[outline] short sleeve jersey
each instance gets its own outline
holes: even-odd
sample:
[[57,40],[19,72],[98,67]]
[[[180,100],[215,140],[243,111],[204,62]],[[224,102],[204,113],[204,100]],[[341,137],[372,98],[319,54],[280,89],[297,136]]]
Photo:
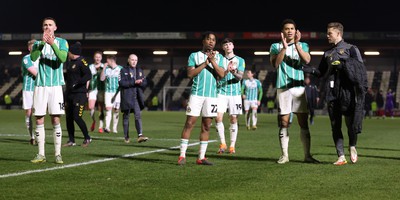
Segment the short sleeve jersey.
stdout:
[[[38,58],[39,62],[38,67],[38,72],[35,83],[36,86],[61,86],[65,84],[63,72],[63,64],[57,57],[54,51],[50,45],[46,43],[42,49],[40,57]],[[56,37],[54,42],[60,51],[64,51],[68,52],[68,48],[69,49],[67,40],[62,38]],[[42,41],[36,41],[33,46],[33,49],[37,49]]]
[[28,68],[32,67],[36,68],[37,71],[38,67],[38,60],[34,62],[31,60],[30,55],[31,54],[28,54],[24,56],[21,63],[22,73],[23,81],[23,85],[22,90],[25,91],[34,91],[35,81],[32,74],[28,71]]
[[108,66],[105,70],[105,72],[104,72],[106,77],[105,82],[105,92],[110,93],[116,93],[118,89],[119,85],[118,80],[119,82],[119,78],[120,72],[123,67],[119,65],[118,65],[114,68],[112,68]]
[[[217,75],[211,63],[209,63],[209,65],[205,68],[197,75],[193,78],[193,82],[191,90],[191,94],[193,95],[207,97],[217,97],[217,82],[216,77]],[[197,51],[199,52],[194,52],[189,56],[188,61],[188,67],[197,67],[199,66],[206,61],[207,57],[207,55],[201,51]],[[222,62],[223,56],[219,53],[215,55],[216,63],[220,66],[222,66]]]
[[258,98],[258,94],[259,88],[260,90],[262,86],[260,81],[257,79],[245,79],[243,82],[243,86],[242,86],[244,89],[244,95],[246,95],[246,100],[253,101],[257,101],[259,97]]
[[100,81],[100,75],[104,66],[103,62],[97,70],[95,66],[93,63],[89,65],[89,69],[90,69],[92,75],[92,79],[90,80],[89,89],[89,90],[93,91],[97,90],[102,91],[104,91],[104,81]]
[[[283,88],[304,87],[304,74],[302,70],[302,66],[301,59],[297,51],[294,43],[289,44],[284,57],[283,61],[278,65],[277,75],[276,88],[283,89]],[[271,45],[270,52],[271,55],[276,55],[280,52],[283,47],[283,43],[274,43]],[[303,42],[299,42],[304,52],[309,52],[309,48],[308,44]]]
[[[241,81],[236,79],[232,73],[228,72],[225,77],[218,81],[218,94],[220,94],[228,96],[234,96],[241,95]],[[231,61],[233,65],[239,71],[244,72],[245,68],[245,60],[239,56],[235,56],[229,59],[225,57],[223,57],[222,62],[223,62],[222,66],[226,71],[228,69],[228,65]]]

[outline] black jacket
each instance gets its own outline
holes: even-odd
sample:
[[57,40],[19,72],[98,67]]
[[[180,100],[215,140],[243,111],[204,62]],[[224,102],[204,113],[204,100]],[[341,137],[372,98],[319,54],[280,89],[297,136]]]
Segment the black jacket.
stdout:
[[[133,74],[131,73],[133,69],[129,66],[125,66],[120,72],[119,89],[121,93],[121,111],[127,110],[129,109],[133,110],[136,103],[137,104],[138,104],[141,110],[145,107],[143,90],[147,85],[147,80],[144,74],[142,69],[140,67],[136,67],[136,79],[135,78]],[[138,79],[143,79],[143,82],[139,85],[134,82]]]
[[66,92],[67,94],[74,93],[87,93],[87,83],[92,77],[92,75],[87,62],[84,57],[80,56],[76,60],[72,60],[68,61],[66,71]]
[[[361,57],[361,55],[357,47],[347,43],[343,41],[343,40],[324,53],[324,57],[321,61],[318,69],[321,77],[323,77],[323,81],[325,97],[327,102],[334,101],[340,103],[341,109],[336,112],[341,112],[346,116],[353,116],[353,130],[356,133],[360,133],[362,128],[363,112],[365,97],[366,92],[368,88],[366,68]],[[340,61],[340,65],[331,65],[335,61]]]

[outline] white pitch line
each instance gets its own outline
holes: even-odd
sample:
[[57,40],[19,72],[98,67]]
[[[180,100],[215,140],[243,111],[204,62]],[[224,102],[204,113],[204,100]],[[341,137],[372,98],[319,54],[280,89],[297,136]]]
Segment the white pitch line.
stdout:
[[[120,158],[125,158],[132,157],[149,154],[153,153],[166,151],[168,150],[177,149],[181,147],[179,146],[174,146],[176,147],[171,147],[167,149],[159,149],[151,151],[140,152],[138,153],[126,154],[119,157],[108,158],[79,163],[64,165],[59,166],[50,168],[40,169],[36,170],[32,170],[21,172],[6,174],[0,175],[0,178],[5,178],[30,174],[43,172],[56,170],[68,168],[77,167],[92,164],[100,163],[114,160]],[[195,142],[197,143],[192,143],[187,146],[194,146],[199,144],[199,142]],[[217,140],[210,140],[209,143],[211,142],[215,142]]]

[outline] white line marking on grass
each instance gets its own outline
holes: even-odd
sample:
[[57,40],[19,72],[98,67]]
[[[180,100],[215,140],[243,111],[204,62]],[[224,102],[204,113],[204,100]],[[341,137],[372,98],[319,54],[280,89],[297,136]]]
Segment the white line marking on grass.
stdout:
[[[115,160],[115,159],[133,157],[143,155],[159,152],[161,152],[174,149],[178,149],[181,147],[179,146],[175,146],[167,149],[159,149],[151,151],[140,152],[138,153],[126,154],[119,157],[115,157],[102,159],[85,162],[72,164],[65,165],[49,168],[35,170],[31,170],[22,172],[13,173],[0,175],[0,178],[5,178],[30,174],[43,172],[57,170],[67,168],[77,167],[92,164],[100,163]],[[195,142],[197,143],[192,143],[187,146],[194,146],[200,144],[200,142]],[[210,142],[214,142],[217,140],[210,140],[207,142],[212,143]]]

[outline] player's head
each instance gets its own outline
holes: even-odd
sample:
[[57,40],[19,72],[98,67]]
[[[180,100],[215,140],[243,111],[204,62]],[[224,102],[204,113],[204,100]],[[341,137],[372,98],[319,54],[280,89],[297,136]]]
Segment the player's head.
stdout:
[[222,48],[225,52],[226,53],[232,53],[234,48],[234,43],[233,39],[229,38],[225,38],[222,42]]
[[296,24],[294,20],[292,19],[286,19],[282,21],[281,25],[281,29],[282,31],[284,30],[286,26],[290,25],[290,26],[294,27],[295,31],[297,29],[296,26]]
[[256,71],[252,69],[248,69],[246,73],[247,77],[250,79],[252,79],[254,76],[255,72]]
[[207,31],[202,34],[203,49],[204,51],[213,50],[215,47],[217,40],[215,33],[211,31]]
[[344,28],[342,24],[338,22],[330,22],[332,23],[328,23],[327,28],[327,38],[329,43],[332,44],[336,44],[342,40],[343,32]]
[[42,24],[42,28],[44,32],[53,33],[57,30],[56,21],[54,18],[50,17],[46,17],[45,19],[44,17]]
[[95,63],[101,63],[103,54],[101,51],[95,51],[93,55],[94,64]]
[[136,66],[138,62],[138,58],[136,54],[130,54],[128,58],[128,65],[132,67],[136,67]]
[[108,55],[106,61],[107,59],[107,63],[111,66],[115,66],[116,64],[117,59],[115,55]]

